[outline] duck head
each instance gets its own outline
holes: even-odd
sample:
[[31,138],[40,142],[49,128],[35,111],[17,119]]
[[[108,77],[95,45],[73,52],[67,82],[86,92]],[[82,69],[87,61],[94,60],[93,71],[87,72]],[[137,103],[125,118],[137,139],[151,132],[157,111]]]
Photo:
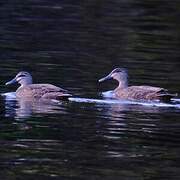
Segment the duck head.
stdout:
[[118,81],[119,83],[119,87],[127,87],[128,85],[128,74],[126,69],[124,68],[117,68],[115,69],[110,73],[106,76],[100,79],[99,78],[99,82],[102,82],[109,79],[114,79]]
[[32,75],[31,77],[30,73],[23,71],[20,72],[15,76],[16,77],[6,83],[5,85],[10,85],[11,84],[18,83],[22,86],[30,84],[32,84]]

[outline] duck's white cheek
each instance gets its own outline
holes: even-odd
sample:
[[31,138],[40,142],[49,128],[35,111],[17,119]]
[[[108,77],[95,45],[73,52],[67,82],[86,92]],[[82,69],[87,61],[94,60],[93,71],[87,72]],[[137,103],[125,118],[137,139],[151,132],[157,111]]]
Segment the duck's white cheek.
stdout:
[[115,79],[117,74],[114,74],[110,76],[113,77],[111,78]]
[[23,79],[19,77],[20,78],[15,79],[18,81],[16,82],[19,82]]

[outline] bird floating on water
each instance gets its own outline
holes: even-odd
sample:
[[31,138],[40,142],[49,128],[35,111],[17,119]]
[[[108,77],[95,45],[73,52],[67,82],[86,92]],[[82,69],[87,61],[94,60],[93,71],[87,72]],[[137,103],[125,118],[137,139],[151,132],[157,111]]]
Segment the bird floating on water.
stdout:
[[40,99],[51,99],[62,100],[66,100],[70,97],[72,96],[72,95],[68,93],[68,91],[61,88],[53,85],[51,84],[33,84],[32,81],[32,77],[30,73],[24,71],[20,71],[15,77],[15,78],[5,84],[7,85],[11,84],[18,83],[21,85],[16,91],[16,96],[17,98]]
[[100,79],[99,82],[102,82],[109,79],[114,79],[118,81],[119,83],[118,87],[113,91],[114,97],[119,99],[134,100],[146,100],[150,101],[153,100],[157,100],[165,102],[169,102],[173,96],[174,97],[178,95],[176,94],[170,94],[167,89],[162,88],[158,87],[149,86],[145,85],[139,86],[128,86],[128,74],[126,69],[124,68],[116,68],[109,74],[105,77]]

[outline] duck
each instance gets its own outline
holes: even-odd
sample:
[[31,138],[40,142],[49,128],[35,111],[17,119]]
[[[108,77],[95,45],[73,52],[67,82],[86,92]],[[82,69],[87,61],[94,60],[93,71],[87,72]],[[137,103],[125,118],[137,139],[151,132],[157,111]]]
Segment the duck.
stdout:
[[113,79],[117,81],[118,81],[119,84],[117,88],[113,90],[113,97],[119,99],[129,100],[146,101],[159,101],[168,102],[172,100],[170,99],[178,95],[176,94],[172,94],[167,91],[169,90],[160,87],[156,87],[147,85],[133,86],[128,86],[128,73],[126,68],[116,68],[106,76],[100,79],[99,78],[99,82],[102,82],[109,79]]
[[16,83],[20,84],[20,88],[19,86],[15,93],[17,98],[36,99],[49,99],[64,100],[68,100],[68,98],[72,96],[68,91],[64,89],[51,84],[33,84],[33,82],[32,77],[30,73],[25,71],[20,71],[12,80],[8,81],[5,85],[8,85]]

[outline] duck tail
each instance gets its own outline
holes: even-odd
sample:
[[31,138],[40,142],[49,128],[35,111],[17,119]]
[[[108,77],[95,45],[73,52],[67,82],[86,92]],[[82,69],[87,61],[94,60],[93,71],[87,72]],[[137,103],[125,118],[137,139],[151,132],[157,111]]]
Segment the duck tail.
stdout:
[[42,97],[46,99],[63,100],[66,100],[67,101],[69,97],[72,97],[72,95],[68,93],[54,92],[50,93],[47,93]]
[[176,94],[165,93],[163,94],[159,94],[158,96],[161,101],[166,102],[170,102],[171,100],[171,98],[176,97],[178,96],[177,92]]
[[72,95],[67,93],[65,95],[63,92],[63,95],[59,95],[55,98],[58,100],[68,101],[68,98],[71,97],[72,97]]

